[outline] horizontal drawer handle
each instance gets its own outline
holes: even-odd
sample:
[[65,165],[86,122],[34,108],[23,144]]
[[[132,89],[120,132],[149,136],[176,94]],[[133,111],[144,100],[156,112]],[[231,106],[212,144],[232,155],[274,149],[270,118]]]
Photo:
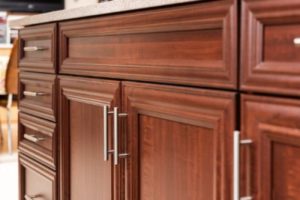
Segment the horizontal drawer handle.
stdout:
[[298,37],[294,39],[294,44],[296,45],[300,45],[300,37]]
[[27,47],[25,47],[23,48],[25,52],[29,52],[40,51],[46,50],[49,48],[45,47],[31,46]]
[[33,196],[27,195],[24,196],[25,200],[33,200],[39,197],[38,195]]
[[35,92],[29,91],[25,91],[23,92],[24,96],[34,96],[32,97],[41,96],[45,96],[49,94],[42,92]]
[[43,137],[39,137],[35,135],[28,134],[24,134],[24,138],[32,142],[37,143],[44,140],[46,139]]

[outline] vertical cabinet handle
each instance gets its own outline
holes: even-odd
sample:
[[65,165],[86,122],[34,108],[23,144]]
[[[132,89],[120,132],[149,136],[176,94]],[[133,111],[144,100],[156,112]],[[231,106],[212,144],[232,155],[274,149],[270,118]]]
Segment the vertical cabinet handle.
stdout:
[[[114,165],[118,165],[119,161],[119,158],[123,158],[128,156],[128,154],[127,153],[123,153],[119,154],[119,117],[126,117],[127,115],[127,113],[119,113],[118,107],[114,107],[113,110],[114,111],[109,111],[109,107],[106,105],[104,105],[103,108],[103,142],[104,140],[103,147],[104,157],[104,161],[108,161],[108,158],[109,154],[113,153],[114,157]],[[109,114],[113,114],[113,139],[114,137],[113,144],[113,149],[111,150],[109,150],[108,143],[108,118]]]
[[114,107],[113,113],[114,115],[114,147],[114,165],[118,165],[119,161],[119,157],[123,158],[128,156],[128,153],[123,153],[119,154],[119,145],[118,136],[119,130],[118,126],[119,122],[119,117],[125,117],[129,114],[125,113],[119,113],[118,108],[119,107]]
[[254,198],[250,196],[240,197],[240,176],[239,178],[240,172],[240,145],[249,145],[253,143],[254,142],[250,139],[241,140],[240,137],[240,132],[238,131],[234,131],[233,151],[233,192],[233,200],[251,200]]

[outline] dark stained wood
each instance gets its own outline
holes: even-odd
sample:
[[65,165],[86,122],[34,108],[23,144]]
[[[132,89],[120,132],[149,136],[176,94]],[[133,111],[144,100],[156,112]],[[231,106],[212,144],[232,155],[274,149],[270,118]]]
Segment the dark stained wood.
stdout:
[[[57,59],[57,24],[53,23],[51,24],[34,26],[25,28],[21,30],[19,34],[20,38],[20,60],[19,64],[20,70],[25,71],[43,72],[52,73],[56,73]],[[23,47],[34,46],[43,47],[47,48],[46,50],[31,52],[24,52]]]
[[236,1],[232,0],[218,1],[183,6],[117,15],[98,18],[59,23],[60,35],[60,73],[139,80],[201,86],[229,88],[237,88],[237,20],[236,16],[237,10]]
[[300,119],[300,101],[273,97],[254,96],[248,95],[242,95],[242,111],[241,132],[244,138],[248,138],[252,139],[254,143],[251,147],[251,167],[250,171],[252,183],[250,192],[254,199],[267,200],[284,200],[295,200],[299,198],[300,194],[299,190],[300,186],[300,127],[299,123]]
[[[83,78],[74,78],[63,76],[59,78],[60,85],[59,89],[60,115],[59,113],[60,122],[60,189],[60,199],[67,200],[97,199],[110,200],[118,199],[117,186],[118,171],[112,166],[112,157],[109,162],[104,162],[103,151],[103,105],[107,105],[111,107],[120,105],[120,86],[118,81],[111,81]],[[111,128],[109,130],[109,138],[111,135]],[[112,128],[112,120],[109,123]]]
[[259,1],[244,0],[242,4],[242,36],[241,40],[242,46],[241,50],[242,54],[241,61],[241,88],[244,90],[278,94],[284,94],[300,96],[300,46],[294,44],[294,39],[299,37],[300,33],[300,8],[300,2],[296,0],[283,1],[279,0],[269,1],[265,0]]
[[[19,101],[20,111],[39,117],[52,121],[56,121],[56,112],[57,108],[56,99],[57,94],[56,87],[56,76],[54,75],[43,74],[33,73],[22,72],[20,75],[20,84],[19,88],[20,92],[19,97]],[[25,96],[23,93],[24,91],[39,92],[47,93],[43,96],[35,96],[33,97],[29,96]]]
[[19,178],[21,187],[20,188],[20,195],[19,200],[25,200],[24,195],[36,196],[36,194],[39,198],[37,199],[53,200],[57,200],[57,184],[56,173],[41,165],[37,163],[25,156],[21,154],[19,156],[19,173],[20,171]]
[[127,200],[181,200],[185,199],[196,200],[220,200],[231,199],[231,187],[232,133],[235,127],[235,94],[230,92],[218,92],[206,90],[126,82],[123,86],[123,111],[128,113],[127,131],[123,137],[128,144],[122,150],[131,154],[127,160]]
[[[37,160],[42,163],[55,170],[57,161],[57,143],[56,128],[56,124],[45,120],[43,120],[20,112],[19,117],[19,150],[26,155],[32,158]],[[36,142],[36,143],[28,140],[24,138],[24,134],[33,135],[37,137],[44,138],[44,140]]]

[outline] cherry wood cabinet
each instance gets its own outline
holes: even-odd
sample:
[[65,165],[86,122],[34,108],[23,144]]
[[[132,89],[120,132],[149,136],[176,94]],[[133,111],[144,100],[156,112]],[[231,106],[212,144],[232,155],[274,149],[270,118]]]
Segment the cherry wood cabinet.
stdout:
[[250,159],[247,164],[250,169],[250,176],[248,182],[250,181],[250,193],[254,199],[265,200],[294,200],[299,199],[300,193],[299,189],[300,185],[300,123],[300,100],[296,100],[273,97],[268,97],[248,95],[243,95],[241,102],[242,115],[241,122],[241,131],[242,137],[253,140],[253,144],[251,144],[250,149],[251,154]]
[[[103,106],[106,105],[110,107],[116,106],[120,106],[120,83],[117,81],[110,81],[91,79],[64,77],[59,77],[59,84],[60,121],[60,199],[67,200],[96,199],[111,200],[116,199],[118,172],[112,164],[112,158],[108,161],[104,161],[104,157],[103,116]],[[108,129],[109,140],[111,140],[111,129]]]
[[197,89],[125,82],[122,86],[123,111],[128,114],[128,120],[126,124],[125,147],[123,151],[129,153],[126,172],[128,188],[126,199],[131,200],[178,200],[189,199],[194,200],[215,199],[223,200],[231,198],[231,190],[232,134],[235,127],[235,93],[227,92],[220,92]]
[[300,45],[300,0],[220,0],[216,1],[197,1],[179,5],[119,13],[80,19],[66,20],[40,25],[28,26],[20,31],[20,111],[19,133],[20,167],[20,200],[41,199],[46,200],[211,200],[298,200],[300,195],[300,97],[299,51]]

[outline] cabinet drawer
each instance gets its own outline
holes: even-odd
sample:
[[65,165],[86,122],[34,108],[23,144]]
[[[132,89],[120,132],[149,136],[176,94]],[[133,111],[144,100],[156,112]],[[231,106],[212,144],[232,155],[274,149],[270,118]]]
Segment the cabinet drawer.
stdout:
[[188,5],[126,14],[65,22],[59,23],[61,43],[60,73],[138,80],[200,86],[235,88],[236,84],[237,49],[236,4],[234,0],[214,2],[198,3]]
[[25,113],[26,113],[46,119],[53,121],[56,121],[56,94],[55,90],[56,86],[56,76],[54,75],[39,74],[31,73],[24,73],[24,72],[20,74],[20,110]]
[[19,133],[19,148],[21,152],[33,158],[54,169],[56,168],[56,151],[57,147],[56,138],[56,124],[45,120],[43,120],[20,112],[19,119],[20,128]]
[[56,187],[57,181],[55,172],[39,164],[20,154],[19,158],[20,170],[20,187],[21,185],[20,192],[20,199],[29,200],[34,199],[53,200],[57,200],[56,193]]
[[56,57],[57,47],[57,29],[56,24],[48,24],[46,25],[36,26],[22,29],[20,32],[20,42],[21,40],[20,49],[21,49],[20,56],[20,61],[19,65],[21,70],[41,72],[54,73],[56,72],[56,65],[57,61]]
[[265,0],[257,1],[243,0],[242,41],[242,53],[241,88],[245,90],[261,92],[294,95],[300,96],[300,8],[300,1],[287,0],[285,1],[278,0],[270,1]]

